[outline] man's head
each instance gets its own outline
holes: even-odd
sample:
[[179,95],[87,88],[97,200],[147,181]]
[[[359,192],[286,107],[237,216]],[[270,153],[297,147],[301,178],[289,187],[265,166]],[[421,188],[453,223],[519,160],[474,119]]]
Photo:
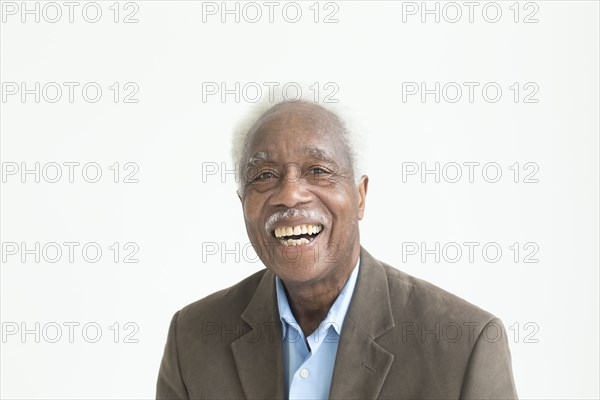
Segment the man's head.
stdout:
[[238,193],[242,203],[247,233],[258,255],[266,266],[288,284],[306,284],[348,275],[357,259],[360,249],[358,222],[363,217],[368,181],[368,177],[354,177],[355,157],[344,125],[335,114],[316,104],[307,102],[283,102],[274,106],[261,115],[245,134],[239,158],[241,184]]

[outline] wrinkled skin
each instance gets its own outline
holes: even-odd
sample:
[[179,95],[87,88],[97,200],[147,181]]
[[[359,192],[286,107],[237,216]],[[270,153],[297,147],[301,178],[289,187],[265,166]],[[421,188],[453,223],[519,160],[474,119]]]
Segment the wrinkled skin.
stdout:
[[[283,281],[293,313],[305,334],[310,334],[324,318],[346,282],[358,260],[360,249],[358,220],[363,219],[368,181],[366,176],[361,177],[359,183],[355,184],[348,150],[340,136],[341,127],[335,116],[320,106],[310,103],[298,102],[279,105],[264,113],[249,132],[248,157],[259,154],[247,167],[242,192],[240,196],[248,235],[257,253],[266,267]],[[274,212],[295,209],[315,212],[325,217],[328,221],[314,241],[304,246],[283,246],[272,233],[265,230],[265,223]],[[292,226],[307,223],[319,224],[316,220],[304,217],[297,217],[291,220],[278,221],[279,226]]]

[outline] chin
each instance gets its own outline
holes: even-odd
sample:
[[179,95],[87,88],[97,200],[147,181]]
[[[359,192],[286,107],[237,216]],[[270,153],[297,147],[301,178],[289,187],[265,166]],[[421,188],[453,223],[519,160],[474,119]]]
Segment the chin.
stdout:
[[328,271],[325,266],[318,265],[313,262],[307,263],[298,262],[294,263],[280,263],[274,268],[270,268],[273,273],[280,277],[284,282],[289,283],[303,284],[315,282],[327,275]]

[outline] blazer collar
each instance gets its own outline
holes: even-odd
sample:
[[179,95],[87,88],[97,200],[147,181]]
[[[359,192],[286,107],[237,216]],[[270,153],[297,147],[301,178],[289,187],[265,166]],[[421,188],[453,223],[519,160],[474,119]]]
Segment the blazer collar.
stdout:
[[387,275],[381,263],[371,256],[365,249],[361,247],[361,263],[355,289],[343,327],[337,352],[329,398],[334,399],[372,399],[377,398],[393,362],[395,356],[376,342],[377,338],[395,326],[391,305]]
[[[356,284],[343,326],[338,347],[329,398],[376,398],[391,366],[394,356],[375,342],[376,338],[394,327],[394,320],[392,315],[387,277],[383,266],[361,246],[360,266]],[[261,279],[255,293],[240,317],[251,327],[247,333],[231,344],[238,373],[246,398],[286,398],[283,381],[282,328],[277,303],[275,288],[275,276],[270,270],[266,270]]]
[[250,326],[249,332],[230,344],[243,390],[247,399],[278,399],[287,398],[284,391],[282,340],[282,327],[277,306],[275,287],[275,276],[270,270],[266,270],[261,279],[253,297],[240,317]]

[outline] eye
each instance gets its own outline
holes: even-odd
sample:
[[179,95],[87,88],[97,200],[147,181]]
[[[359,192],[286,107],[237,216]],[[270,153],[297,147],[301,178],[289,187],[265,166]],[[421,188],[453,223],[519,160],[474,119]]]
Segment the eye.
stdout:
[[312,174],[316,175],[325,174],[329,172],[325,169],[321,167],[316,166],[316,167],[311,168],[310,171]]
[[258,174],[254,180],[270,180],[274,178],[275,176],[273,172],[271,171],[263,171],[265,172],[261,172],[259,175]]

